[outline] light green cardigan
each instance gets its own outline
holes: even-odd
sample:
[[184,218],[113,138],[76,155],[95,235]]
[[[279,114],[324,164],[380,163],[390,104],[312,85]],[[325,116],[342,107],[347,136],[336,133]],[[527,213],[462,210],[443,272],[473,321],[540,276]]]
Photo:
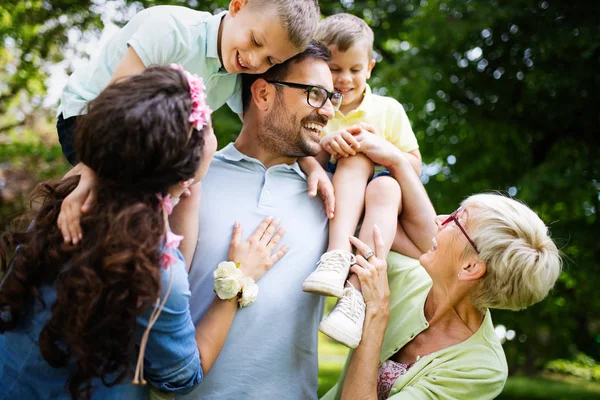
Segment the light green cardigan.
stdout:
[[[403,375],[398,378],[392,388],[388,398],[394,400],[411,399],[493,399],[501,392],[507,379],[508,369],[503,349],[495,334],[489,310],[487,310],[482,325],[475,334],[463,342],[422,357]],[[380,356],[380,364],[388,359],[428,326],[424,313],[424,303],[433,282],[423,267],[416,260],[391,252],[388,259],[388,275],[390,290],[390,317]],[[338,382],[321,400],[340,399],[347,366],[352,353],[351,352]]]

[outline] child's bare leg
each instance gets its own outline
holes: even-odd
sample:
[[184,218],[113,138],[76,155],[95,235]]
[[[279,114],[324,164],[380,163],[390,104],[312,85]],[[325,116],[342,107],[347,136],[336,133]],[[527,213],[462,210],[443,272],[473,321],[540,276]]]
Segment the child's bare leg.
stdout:
[[[382,235],[385,247],[385,254],[382,256],[386,257],[393,243],[397,227],[397,217],[401,203],[401,192],[400,187],[395,179],[386,176],[382,176],[375,179],[370,182],[367,187],[365,199],[365,214],[359,236],[359,239],[369,246],[369,248],[374,249],[375,245],[373,241],[373,230],[374,224],[378,226]],[[360,290],[360,284],[356,274],[351,274],[349,281],[357,290]]]
[[348,238],[355,233],[358,223],[364,207],[365,199],[365,190],[368,180],[372,174],[373,168],[373,164],[367,157],[362,154],[361,154],[338,160],[337,168],[333,178],[333,183],[335,194],[335,217],[330,221],[329,228],[329,240],[328,251],[335,250],[340,250],[351,251],[351,245]]
[[333,180],[336,202],[334,219],[330,221],[330,227],[328,251],[322,255],[315,270],[303,281],[302,290],[310,293],[329,296],[342,297],[344,292],[344,287],[350,267],[354,261],[354,256],[351,252],[352,248],[349,237],[354,234],[364,207],[366,189],[368,180],[372,173],[373,163],[365,156],[361,154],[350,157],[340,159]]
[[[397,224],[398,207],[401,201],[400,185],[391,177],[378,177],[370,182],[367,187],[365,199],[365,215],[360,232],[359,238],[372,249],[374,248],[373,235],[373,227],[376,223],[382,233],[386,254],[389,250],[394,238]],[[360,285],[357,276],[352,274],[340,299],[333,310],[320,324],[319,330],[327,335],[351,348],[355,348],[359,344],[361,339],[366,307],[360,291]],[[354,288],[349,287],[351,282]]]

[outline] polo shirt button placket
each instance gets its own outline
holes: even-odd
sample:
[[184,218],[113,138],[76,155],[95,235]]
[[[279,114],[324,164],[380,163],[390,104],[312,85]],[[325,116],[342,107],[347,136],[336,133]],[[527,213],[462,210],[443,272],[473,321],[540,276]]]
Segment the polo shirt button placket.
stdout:
[[271,207],[273,202],[272,197],[272,193],[270,189],[269,188],[271,185],[271,179],[272,173],[270,173],[268,169],[265,173],[264,183],[262,191],[260,198],[260,203],[264,206]]

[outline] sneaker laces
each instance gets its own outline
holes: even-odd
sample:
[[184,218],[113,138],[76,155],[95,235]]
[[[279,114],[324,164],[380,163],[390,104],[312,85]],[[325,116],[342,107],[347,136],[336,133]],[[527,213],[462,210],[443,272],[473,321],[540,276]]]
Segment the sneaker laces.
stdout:
[[349,252],[341,250],[332,250],[322,255],[317,265],[319,270],[330,270],[338,272],[343,270],[348,267],[356,263],[355,255]]
[[354,322],[356,323],[361,314],[361,311],[364,307],[364,301],[360,292],[356,290],[352,284],[348,280],[349,287],[344,288],[344,294],[337,304],[336,309],[341,312]]

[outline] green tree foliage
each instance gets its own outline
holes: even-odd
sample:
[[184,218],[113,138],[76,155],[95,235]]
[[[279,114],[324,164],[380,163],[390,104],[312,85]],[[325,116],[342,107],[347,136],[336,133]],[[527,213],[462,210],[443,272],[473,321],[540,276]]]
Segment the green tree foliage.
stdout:
[[[516,338],[506,342],[505,347],[512,370],[533,371],[550,359],[561,357],[567,358],[581,352],[600,360],[600,295],[596,285],[600,284],[600,244],[597,239],[600,229],[598,214],[600,207],[600,141],[596,134],[600,116],[597,110],[600,73],[600,3],[581,0],[562,1],[498,0],[343,0],[320,2],[323,13],[351,12],[365,19],[374,30],[378,60],[370,85],[378,92],[395,97],[404,104],[418,138],[425,164],[423,180],[436,208],[441,212],[450,212],[469,194],[493,190],[504,192],[524,201],[542,216],[565,254],[565,270],[553,292],[547,300],[523,312],[494,312],[494,321],[516,331]],[[10,70],[0,70],[0,121],[5,115],[7,102],[21,93],[38,94],[44,91],[45,61],[56,62],[69,54],[68,30],[97,33],[102,24],[98,12],[104,1],[32,1],[5,1],[0,6],[0,65],[14,65]],[[228,1],[184,0],[180,1],[124,0],[116,4],[125,12],[119,22],[126,20],[125,11],[160,4],[176,4],[209,11],[226,8]],[[215,126],[221,146],[235,137],[239,127],[237,117],[224,108],[215,113]]]
[[[45,81],[48,76],[47,64],[62,60],[66,52],[73,51],[67,36],[67,31],[80,32],[94,32],[99,33],[102,26],[99,14],[95,10],[94,1],[57,0],[59,1],[33,0],[22,1],[9,0],[0,3],[0,90],[0,116],[5,116],[10,106],[22,96],[34,105],[39,105],[41,95],[45,94]],[[2,118],[4,124],[0,124],[0,133],[24,123],[24,118]]]

